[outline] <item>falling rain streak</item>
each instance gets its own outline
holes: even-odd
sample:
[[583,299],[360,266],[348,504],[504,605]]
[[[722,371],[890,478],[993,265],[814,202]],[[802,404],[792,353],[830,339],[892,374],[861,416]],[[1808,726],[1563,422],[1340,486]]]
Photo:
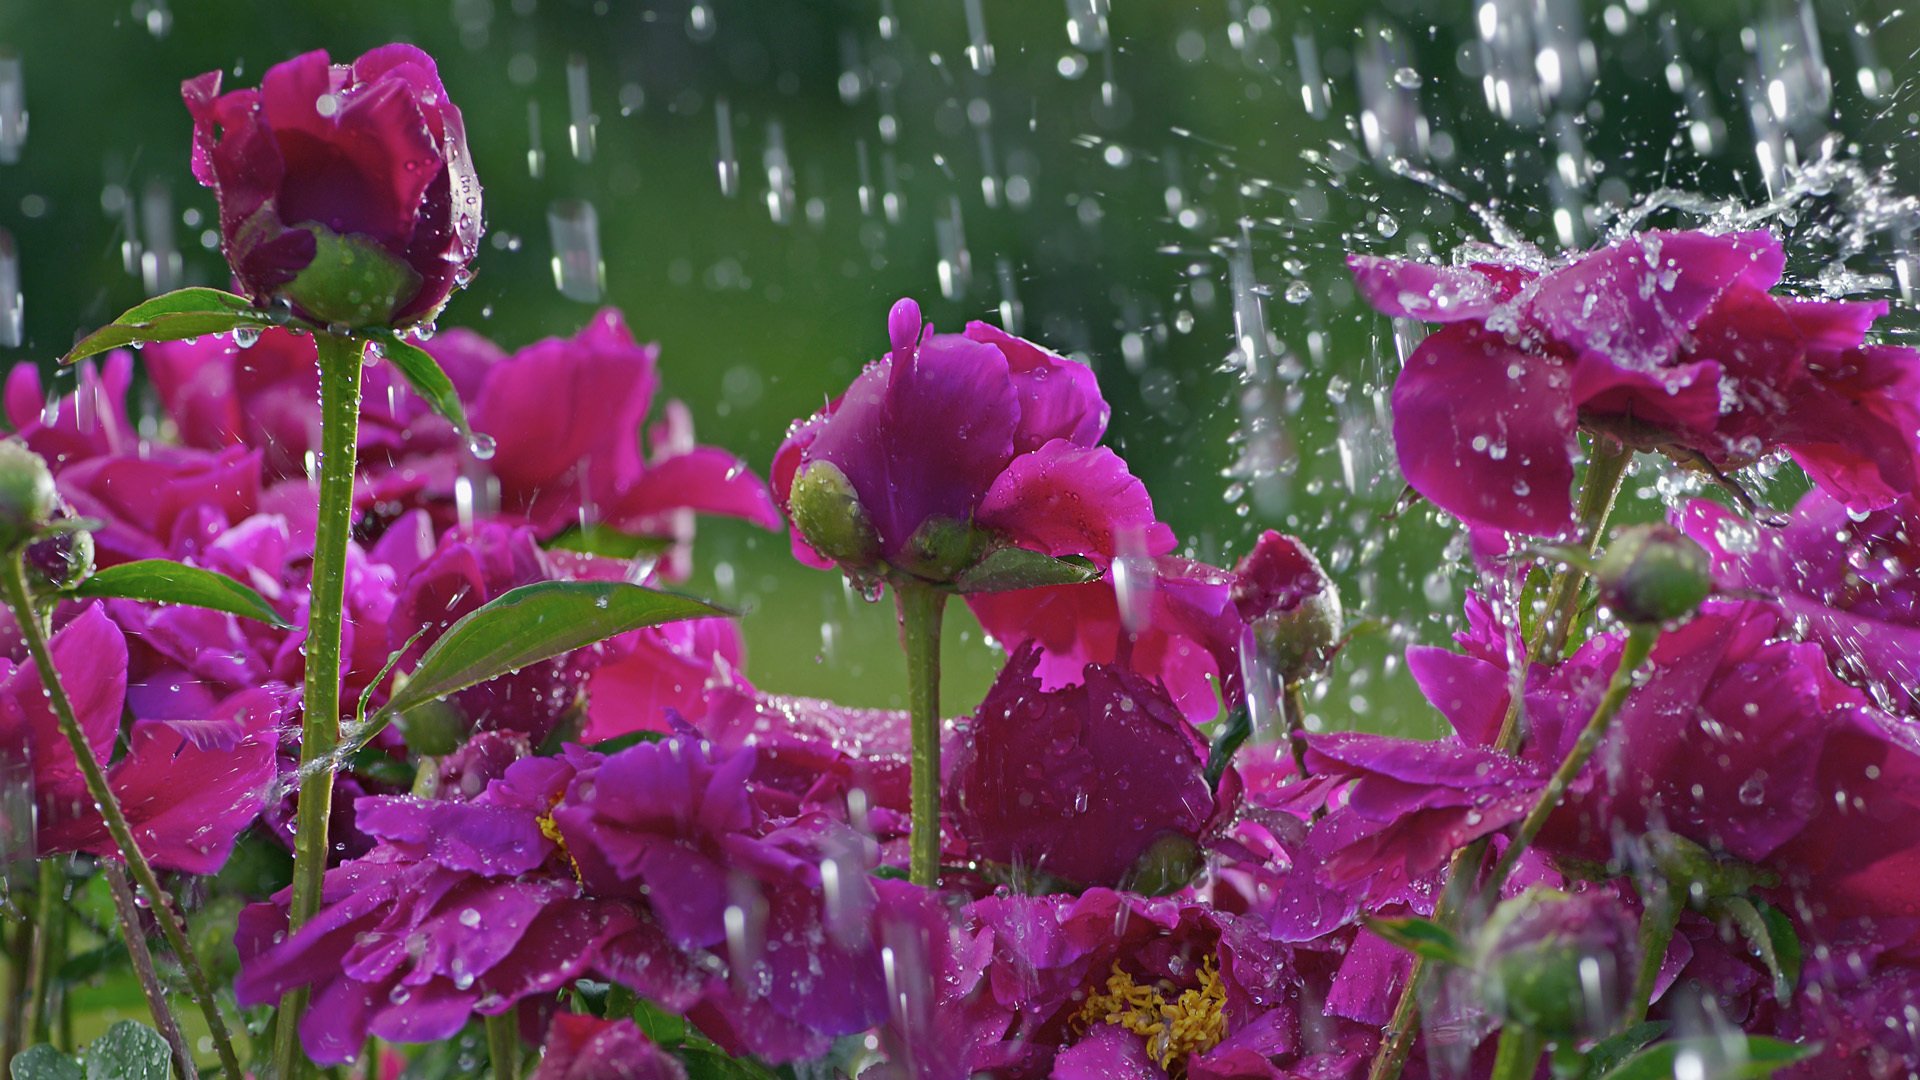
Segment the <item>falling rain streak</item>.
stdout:
[[552,248],[551,267],[556,288],[566,298],[586,303],[598,303],[605,295],[605,267],[601,252],[598,217],[594,205],[584,200],[558,200],[549,207],[547,217]]

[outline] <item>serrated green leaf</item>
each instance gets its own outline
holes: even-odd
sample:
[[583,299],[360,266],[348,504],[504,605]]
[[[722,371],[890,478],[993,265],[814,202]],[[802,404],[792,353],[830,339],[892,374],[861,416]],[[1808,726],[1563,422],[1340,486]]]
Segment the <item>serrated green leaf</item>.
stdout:
[[688,619],[730,615],[727,611],[701,601],[622,582],[590,581],[549,581],[515,588],[460,619],[429,648],[404,685],[395,691],[373,720],[376,728],[400,713],[517,669],[638,628]]
[[1391,944],[1429,960],[1464,967],[1467,963],[1465,951],[1456,937],[1450,930],[1429,919],[1413,916],[1393,919],[1367,919],[1366,926],[1373,932]]
[[172,1073],[171,1050],[164,1038],[152,1028],[131,1020],[123,1020],[114,1024],[102,1035],[87,1046],[82,1055],[86,1080],[168,1080]]
[[692,1045],[680,1047],[678,1052],[690,1080],[777,1080],[778,1074],[765,1065],[751,1059],[733,1058],[721,1051]]
[[230,331],[242,327],[265,328],[275,324],[267,312],[255,308],[247,298],[215,289],[195,287],[177,290],[138,304],[110,324],[86,336],[61,359],[66,365],[109,350],[137,343],[177,340]]
[[961,594],[989,593],[1050,586],[1086,583],[1100,579],[1101,571],[1083,558],[1055,558],[1036,551],[1015,547],[1002,547],[994,550],[959,574],[954,586]]
[[453,383],[435,359],[426,351],[396,335],[381,337],[379,345],[386,359],[404,377],[411,388],[438,414],[450,422],[464,437],[473,438],[464,409]]
[[596,524],[569,528],[544,544],[547,549],[558,549],[614,558],[631,559],[649,555],[662,555],[673,547],[673,538],[628,533],[608,526]]
[[59,1051],[49,1044],[37,1044],[15,1055],[9,1066],[11,1080],[87,1080],[86,1074],[75,1059]]
[[1764,1080],[1777,1070],[1809,1057],[1818,1050],[1818,1044],[1797,1044],[1760,1036],[1746,1036],[1735,1032],[1722,1037],[1706,1037],[1667,1041],[1645,1048],[1604,1074],[1599,1080],[1669,1080],[1677,1074],[1677,1064],[1688,1056],[1710,1063],[1704,1074],[1727,1080]]
[[264,622],[283,629],[289,626],[257,592],[226,575],[163,559],[148,559],[123,564],[98,571],[67,594],[75,598],[119,598],[194,606],[228,613]]

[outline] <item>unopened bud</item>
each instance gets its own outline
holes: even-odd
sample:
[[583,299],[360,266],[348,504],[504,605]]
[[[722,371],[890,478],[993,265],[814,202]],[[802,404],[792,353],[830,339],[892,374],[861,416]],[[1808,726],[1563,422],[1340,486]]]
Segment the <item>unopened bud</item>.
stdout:
[[56,507],[57,498],[53,477],[44,460],[18,440],[0,441],[0,551],[13,551],[28,543],[50,520]]
[[1635,926],[1615,897],[1597,893],[1569,894],[1547,889],[1536,889],[1501,903],[1475,937],[1475,964],[1481,998],[1492,1013],[1550,1039],[1565,1040],[1603,1035],[1614,1027],[1637,970]]
[[861,571],[871,568],[880,556],[880,540],[851,482],[837,466],[825,461],[815,461],[804,468],[794,479],[789,498],[789,510],[796,528],[814,550],[848,570]]
[[1337,649],[1343,632],[1344,613],[1337,589],[1315,556],[1297,539],[1269,529],[1260,537],[1252,551],[1236,565],[1231,597],[1241,618],[1252,629],[1261,657],[1289,684],[1322,672]]
[[25,562],[34,592],[59,592],[74,588],[91,576],[94,570],[95,548],[92,534],[84,529],[60,532],[31,543],[26,549]]
[[1711,561],[1701,546],[1668,524],[1632,526],[1618,532],[1593,572],[1601,603],[1628,625],[1657,625],[1690,617],[1711,592]]

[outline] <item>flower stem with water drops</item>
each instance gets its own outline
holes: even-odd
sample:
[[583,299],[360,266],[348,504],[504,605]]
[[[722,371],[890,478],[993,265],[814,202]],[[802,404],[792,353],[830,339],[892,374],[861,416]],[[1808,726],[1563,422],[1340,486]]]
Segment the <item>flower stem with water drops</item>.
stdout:
[[[210,983],[195,954],[173,902],[140,849],[116,797],[78,721],[51,654],[47,631],[33,607],[22,551],[16,550],[7,557],[0,585],[40,676],[45,694],[76,761],[91,798],[124,859],[134,881],[146,892],[155,920],[183,970],[192,996],[202,1011],[226,1077],[238,1079],[243,1074]],[[137,925],[126,929],[130,935],[140,933]]]
[[1586,766],[1632,688],[1634,677],[1649,655],[1659,636],[1658,626],[1637,625],[1629,628],[1616,669],[1601,700],[1578,737],[1525,817],[1483,886],[1482,896],[1489,904],[1497,899],[1500,888],[1553,812],[1560,804],[1573,781]]
[[[1507,754],[1516,752],[1523,734],[1519,722],[1528,667],[1543,660],[1558,660],[1568,641],[1587,574],[1585,567],[1568,563],[1554,577],[1548,589],[1547,612],[1513,682],[1514,689],[1495,746]],[[1577,509],[1579,541],[1589,559],[1595,554],[1635,453],[1631,448],[1607,435],[1593,435],[1588,464]],[[1369,1080],[1398,1080],[1418,1032],[1421,996],[1431,965],[1417,955],[1368,1075]],[[1474,886],[1490,843],[1482,837],[1456,852],[1446,871],[1446,884],[1435,909],[1435,920],[1451,926],[1475,892]]]
[[1545,1041],[1535,1032],[1521,1025],[1509,1023],[1501,1029],[1496,1051],[1496,1055],[1488,1080],[1531,1080],[1538,1072],[1541,1058],[1546,1048]]
[[911,836],[910,881],[930,888],[938,883],[941,846],[940,801],[940,716],[939,697],[941,625],[946,593],[923,584],[895,585],[903,642],[907,660],[909,705],[912,746],[911,771]]
[[65,873],[58,858],[42,858],[38,865],[35,913],[31,923],[29,952],[25,977],[26,996],[21,1023],[27,1043],[48,1042],[51,1030],[52,994],[52,975],[56,962],[54,947],[59,935],[54,922],[65,914],[60,895],[64,888]]
[[179,1075],[184,1080],[197,1080],[198,1069],[167,1001],[165,989],[159,981],[140,921],[137,901],[124,870],[110,859],[100,865],[123,929],[124,943],[137,979],[146,998],[157,1029],[171,1049]]
[[[519,1037],[516,1028],[517,1010],[511,1008],[506,1012],[485,1017],[484,1024],[488,1042],[491,1073],[494,1080],[518,1080]],[[371,1071],[368,1075],[377,1075]]]
[[[339,737],[342,614],[346,555],[351,529],[364,343],[346,336],[316,333],[320,382],[322,444],[318,463],[319,500],[306,638],[300,778],[289,932],[295,932],[318,910],[329,848],[328,831],[334,778],[333,760]],[[306,1003],[306,990],[297,988],[282,999],[273,1055],[276,1080],[293,1080],[299,1063],[298,1018]]]

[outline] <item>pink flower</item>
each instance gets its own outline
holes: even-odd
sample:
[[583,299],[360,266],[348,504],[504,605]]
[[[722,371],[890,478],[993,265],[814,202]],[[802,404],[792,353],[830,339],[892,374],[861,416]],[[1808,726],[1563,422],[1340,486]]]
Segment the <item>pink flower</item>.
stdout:
[[1098,446],[1109,412],[1088,369],[982,323],[971,323],[964,334],[925,333],[917,303],[902,299],[888,317],[892,353],[867,367],[842,397],[794,427],[776,455],[772,477],[779,500],[798,526],[793,541],[796,558],[811,565],[873,576],[888,568],[934,581],[950,581],[975,563],[989,545],[1013,546],[1054,556],[1081,555],[1104,566],[1129,543],[1148,556],[1164,554],[1176,543],[1169,528],[1155,520],[1148,492],[1111,450]]
[[1414,489],[1470,524],[1545,535],[1563,534],[1570,527],[1575,431],[1581,427],[1725,468],[1746,465],[1774,448],[1786,447],[1819,484],[1857,510],[1883,506],[1920,485],[1920,356],[1912,349],[1864,344],[1864,335],[1886,304],[1809,301],[1772,296],[1785,262],[1780,244],[1765,233],[1653,232],[1630,237],[1549,270],[1487,264],[1446,267],[1360,255],[1349,260],[1362,295],[1386,314],[1444,324],[1414,352],[1393,387],[1394,435],[1402,470]]
[[259,88],[220,94],[221,72],[209,72],[183,83],[182,94],[194,119],[194,174],[218,196],[223,249],[243,291],[258,302],[287,301],[303,319],[354,326],[405,326],[434,316],[466,274],[482,230],[480,190],[467,148],[461,115],[446,93],[431,57],[411,45],[395,44],[373,49],[350,65],[330,65],[325,51],[307,53],[267,69]]

